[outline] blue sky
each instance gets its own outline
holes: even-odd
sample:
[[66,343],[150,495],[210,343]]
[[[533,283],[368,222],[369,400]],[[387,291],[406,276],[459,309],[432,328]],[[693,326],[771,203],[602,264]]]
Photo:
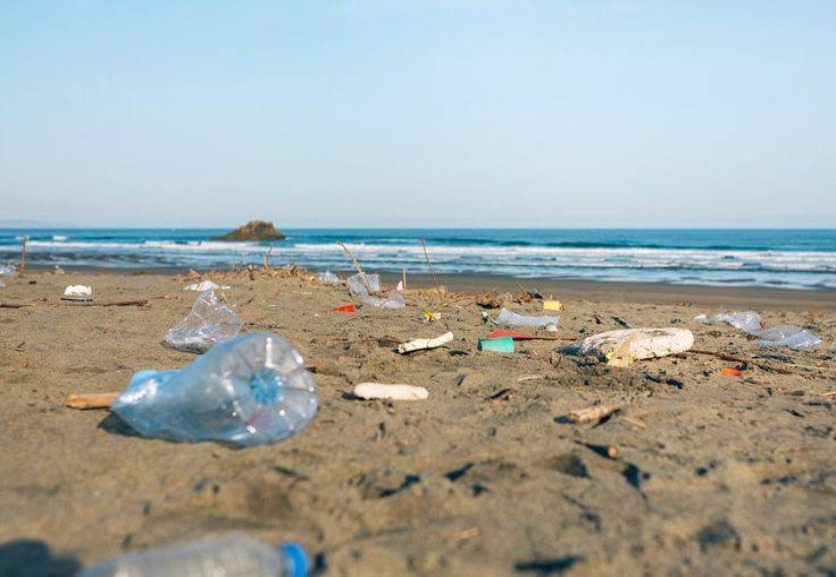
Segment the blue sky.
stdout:
[[51,2],[6,1],[0,5],[0,220],[25,219],[61,224],[139,226],[232,226],[255,217],[273,219],[277,226],[752,227],[836,227],[836,2],[469,0],[387,0],[299,2],[127,2],[58,0]]

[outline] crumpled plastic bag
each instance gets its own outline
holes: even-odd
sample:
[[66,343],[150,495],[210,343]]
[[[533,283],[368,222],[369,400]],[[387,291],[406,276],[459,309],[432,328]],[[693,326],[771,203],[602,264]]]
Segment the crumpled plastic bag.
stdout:
[[242,328],[243,323],[239,316],[216,296],[213,290],[208,290],[200,294],[186,318],[180,323],[168,331],[163,341],[168,345],[185,352],[203,353],[219,342],[236,336]]
[[800,327],[792,325],[782,325],[766,329],[762,328],[759,315],[750,311],[731,313],[721,313],[708,317],[704,315],[698,315],[694,320],[702,324],[713,324],[724,322],[759,339],[755,344],[760,347],[775,347],[784,346],[798,350],[814,346],[821,343],[820,339]]
[[499,315],[493,322],[498,325],[519,326],[523,326],[550,331],[556,331],[559,320],[559,316],[528,316],[517,314],[502,307]]
[[11,267],[3,265],[0,265],[0,277],[13,277],[15,274],[15,270]]

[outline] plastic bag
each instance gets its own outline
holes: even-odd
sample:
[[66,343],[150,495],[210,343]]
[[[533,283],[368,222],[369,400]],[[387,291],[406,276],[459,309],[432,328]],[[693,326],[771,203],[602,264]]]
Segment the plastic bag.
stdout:
[[270,443],[289,437],[304,428],[315,416],[318,402],[313,377],[306,369],[302,357],[290,343],[278,335],[263,332],[241,336],[221,343],[183,369],[163,371],[140,371],[134,375],[129,385],[112,404],[111,409],[142,435],[180,441],[224,441],[246,446]]
[[675,328],[638,328],[632,329],[611,331],[590,336],[560,349],[563,353],[584,355],[593,354],[603,358],[616,352],[629,338],[630,342],[625,344],[629,356],[636,360],[661,357],[680,353],[689,350],[695,341],[692,332],[688,330]]
[[188,352],[203,353],[219,342],[237,335],[243,324],[239,316],[220,300],[215,294],[213,290],[209,290],[199,295],[187,317],[180,323],[168,331],[164,338],[166,344],[182,351]]
[[555,316],[527,316],[518,314],[503,308],[502,308],[498,317],[494,320],[495,324],[513,326],[523,326],[550,331],[556,331],[559,317]]
[[761,327],[760,318],[757,313],[750,311],[732,313],[719,313],[709,318],[705,314],[695,317],[695,321],[704,324],[712,324],[724,322],[747,333],[759,339],[755,344],[760,347],[773,347],[784,346],[798,350],[820,344],[822,340],[796,325],[783,325],[765,329]]

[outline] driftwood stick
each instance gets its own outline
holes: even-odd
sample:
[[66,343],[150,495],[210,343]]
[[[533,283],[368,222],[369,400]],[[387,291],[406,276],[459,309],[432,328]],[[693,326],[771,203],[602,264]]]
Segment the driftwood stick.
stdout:
[[686,352],[711,356],[724,360],[756,366],[764,370],[789,375],[796,374],[794,371],[769,364],[726,354],[709,351],[694,349],[690,349]]
[[28,236],[24,235],[22,238],[21,261],[21,276],[26,278],[26,245],[28,240]]
[[337,244],[341,247],[352,262],[359,274],[369,293],[373,292],[370,284],[358,261],[344,243],[338,240]]
[[17,303],[8,302],[4,303],[0,303],[0,308],[22,308],[34,306],[33,304],[27,304]]
[[573,410],[568,413],[568,418],[572,423],[581,424],[600,420],[621,410],[622,407],[618,405],[600,405],[581,409]]
[[436,288],[439,294],[440,301],[443,300],[443,293],[435,275],[428,253],[425,239],[421,238],[420,240],[428,267],[430,273]]
[[109,409],[113,402],[121,393],[69,393],[64,404],[68,407],[81,410],[100,409]]
[[148,305],[148,299],[136,299],[134,300],[121,300],[97,302],[85,302],[81,301],[72,303],[72,301],[64,303],[74,307],[87,306],[87,307],[94,306],[99,306],[103,307],[114,306],[144,306]]

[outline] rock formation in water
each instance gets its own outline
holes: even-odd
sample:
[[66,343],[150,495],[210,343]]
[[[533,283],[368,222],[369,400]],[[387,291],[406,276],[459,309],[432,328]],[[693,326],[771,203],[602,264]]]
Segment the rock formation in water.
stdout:
[[283,240],[287,237],[275,228],[272,223],[258,220],[253,220],[231,232],[213,238],[212,240],[229,241],[254,241]]

